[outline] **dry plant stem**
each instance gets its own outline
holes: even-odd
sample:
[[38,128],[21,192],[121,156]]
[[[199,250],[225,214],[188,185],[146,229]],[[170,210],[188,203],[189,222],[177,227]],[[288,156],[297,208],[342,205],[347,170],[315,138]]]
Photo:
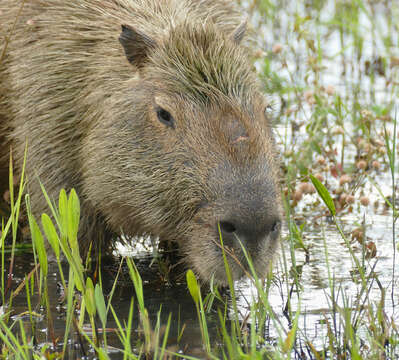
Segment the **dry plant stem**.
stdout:
[[11,298],[14,299],[20,292],[25,286],[25,283],[30,280],[33,275],[34,274],[36,273],[40,266],[40,264],[36,264],[35,266],[23,280],[12,294]]
[[26,0],[23,0],[21,3],[18,13],[15,19],[11,29],[8,35],[5,39],[5,43],[4,47],[0,56],[0,62],[4,59],[11,36],[14,31],[17,22],[23,9],[24,5]]
[[392,244],[393,248],[392,271],[392,280],[391,297],[392,305],[394,308],[395,304],[394,294],[395,286],[395,274],[396,252],[396,222],[397,218],[396,209],[396,183],[395,174],[396,168],[395,164],[396,158],[396,141],[397,131],[396,133],[397,127],[397,109],[395,112],[393,137],[392,152],[392,159],[389,160],[392,161],[391,168],[392,190],[392,204],[393,208],[392,213]]
[[19,221],[15,216],[17,209],[14,202],[13,174],[13,163],[12,151],[10,151],[9,166],[10,166],[9,177],[9,181],[10,201],[11,207],[12,227],[12,245],[11,256],[7,278],[7,282],[5,290],[5,296],[11,288],[13,278],[14,258],[16,239],[16,229],[18,224],[14,224]]

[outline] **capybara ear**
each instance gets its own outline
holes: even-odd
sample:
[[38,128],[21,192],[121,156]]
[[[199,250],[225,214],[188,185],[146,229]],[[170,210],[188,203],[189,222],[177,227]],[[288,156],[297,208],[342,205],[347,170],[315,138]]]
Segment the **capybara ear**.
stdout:
[[238,46],[242,40],[243,39],[247,29],[247,19],[246,19],[240,23],[240,24],[235,30],[232,35],[232,39]]
[[122,31],[120,35],[119,40],[123,47],[127,58],[130,63],[138,67],[142,67],[146,60],[148,56],[149,51],[156,47],[156,42],[152,38],[141,32],[127,25],[122,25]]

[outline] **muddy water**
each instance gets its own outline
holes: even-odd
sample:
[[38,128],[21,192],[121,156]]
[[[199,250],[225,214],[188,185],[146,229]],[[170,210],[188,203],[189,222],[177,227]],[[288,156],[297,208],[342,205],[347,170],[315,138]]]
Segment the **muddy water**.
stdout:
[[[174,279],[173,284],[168,284],[163,280],[157,264],[151,264],[153,257],[147,254],[135,253],[134,260],[136,265],[140,272],[143,282],[145,304],[154,329],[157,321],[157,316],[160,311],[161,324],[166,324],[170,313],[172,314],[172,320],[168,338],[168,349],[175,351],[182,351],[186,354],[202,357],[203,353],[201,335],[195,306],[184,282]],[[55,337],[58,341],[55,351],[61,351],[63,346],[63,338],[65,330],[65,308],[61,303],[62,288],[57,266],[52,263],[49,270],[48,285]],[[126,267],[123,267],[119,275],[115,292],[113,296],[112,304],[121,322],[127,321],[130,304],[135,292],[133,285],[129,277]],[[36,329],[35,334],[38,349],[46,345],[52,346],[52,340],[48,333],[48,326],[44,309],[38,306],[38,297],[36,293],[32,298],[32,306],[34,311],[38,316],[34,317]],[[66,359],[84,358],[88,359],[95,358],[95,355],[85,340],[81,342],[76,333],[68,343]],[[116,334],[117,324],[109,313],[106,330],[109,355],[111,359],[122,359],[121,344]],[[13,301],[13,310],[11,320],[23,320],[27,334],[32,334],[29,316],[26,312],[27,308],[26,294],[23,290]],[[103,266],[102,276],[104,292],[104,296],[110,293],[119,268],[119,258],[109,259],[109,263]],[[15,286],[19,284],[27,273],[34,267],[33,259],[29,253],[17,258],[14,275]],[[138,333],[139,326],[138,311],[135,307],[133,322],[132,349],[139,354],[139,348],[134,346],[143,338]],[[216,317],[212,320],[212,315],[209,316],[210,335],[215,337],[215,331],[212,327],[212,322],[216,325]],[[88,322],[85,327],[89,336],[91,336],[90,324]],[[177,346],[177,339],[184,325],[185,329],[179,339],[179,346]],[[122,251],[126,254],[126,248]]]

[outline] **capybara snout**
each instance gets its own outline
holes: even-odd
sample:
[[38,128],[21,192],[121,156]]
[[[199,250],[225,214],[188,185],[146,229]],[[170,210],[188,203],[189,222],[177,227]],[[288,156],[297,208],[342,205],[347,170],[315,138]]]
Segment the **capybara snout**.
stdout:
[[[224,263],[221,248],[222,244],[226,247],[227,259],[234,279],[238,279],[243,275],[245,270],[249,271],[248,258],[252,262],[258,274],[264,274],[278,245],[282,219],[279,190],[271,171],[266,171],[267,165],[261,169],[251,169],[247,166],[244,168],[232,170],[231,167],[216,170],[216,175],[208,177],[207,186],[208,192],[206,196],[209,200],[193,218],[197,224],[194,231],[197,241],[188,241],[184,246],[188,257],[195,253],[190,262],[198,266],[197,271],[202,274],[203,278],[215,277],[218,282],[225,283],[226,279],[223,269]],[[209,267],[200,266],[205,260],[209,263]],[[265,158],[263,163],[269,162]]]
[[[61,188],[75,188],[81,199],[81,226],[79,236],[82,251],[110,247],[118,235],[158,237],[163,240],[177,242],[186,263],[206,282],[213,278],[216,282],[227,283],[220,236],[228,254],[227,258],[234,279],[240,278],[248,267],[241,245],[245,247],[258,275],[264,275],[276,250],[281,221],[278,181],[278,161],[272,128],[264,110],[268,106],[251,63],[253,40],[242,15],[230,0],[114,0],[34,1],[2,0],[0,4],[0,21],[9,37],[0,41],[0,47],[7,50],[0,64],[0,129],[7,142],[0,159],[8,159],[8,144],[12,145],[16,168],[21,170],[26,142],[28,146],[26,171],[33,212],[39,217],[47,208],[38,179],[43,183],[48,193],[55,199]],[[1,160],[0,167],[6,168],[6,160]]]

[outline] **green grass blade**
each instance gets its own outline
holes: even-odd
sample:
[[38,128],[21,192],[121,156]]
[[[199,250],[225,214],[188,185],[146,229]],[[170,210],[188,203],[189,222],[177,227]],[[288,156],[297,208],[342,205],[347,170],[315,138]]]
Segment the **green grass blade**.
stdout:
[[328,191],[324,185],[315,177],[311,174],[309,174],[309,176],[319,195],[322,199],[325,204],[328,208],[332,215],[332,216],[336,216],[336,211],[334,203]]

